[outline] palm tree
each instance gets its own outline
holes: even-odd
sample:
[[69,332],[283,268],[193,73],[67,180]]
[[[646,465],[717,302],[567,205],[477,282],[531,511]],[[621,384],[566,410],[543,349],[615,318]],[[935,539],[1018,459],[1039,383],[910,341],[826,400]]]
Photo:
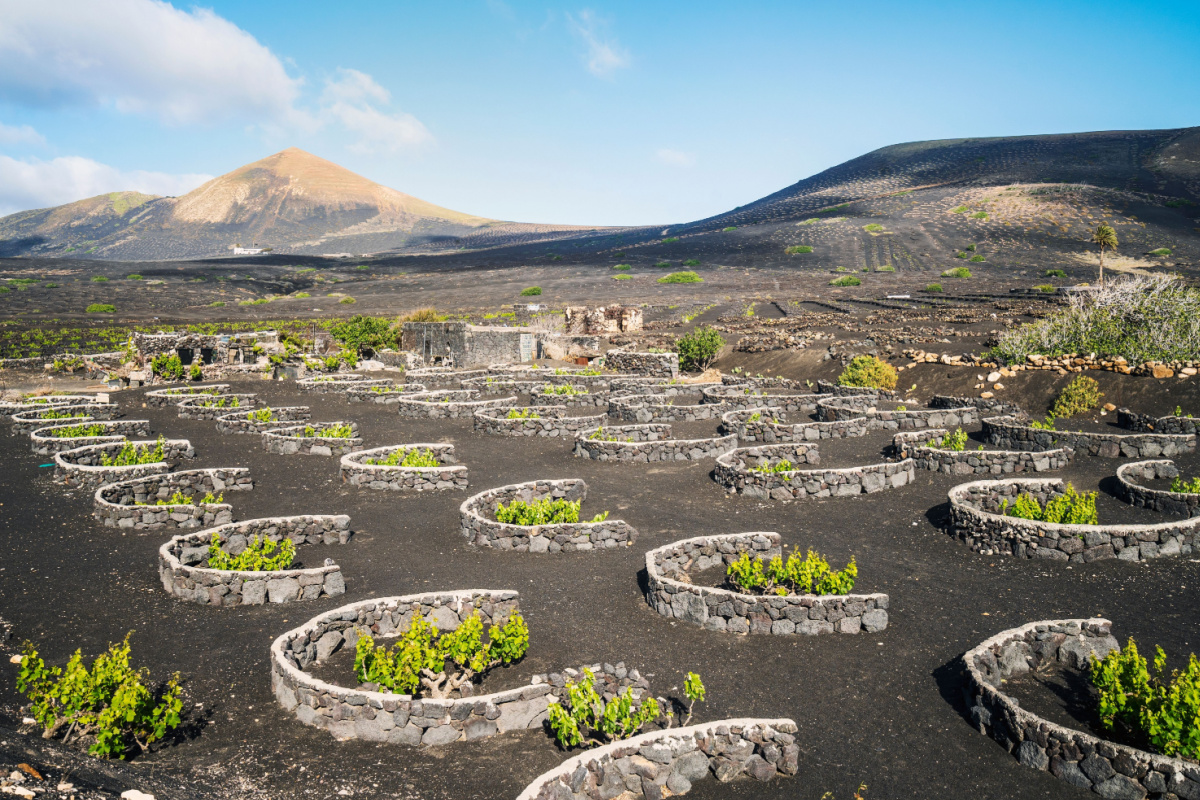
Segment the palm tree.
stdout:
[[1100,250],[1100,267],[1099,282],[1103,286],[1103,261],[1105,249],[1115,250],[1118,245],[1115,229],[1106,224],[1100,224],[1094,232],[1091,241],[1099,246]]

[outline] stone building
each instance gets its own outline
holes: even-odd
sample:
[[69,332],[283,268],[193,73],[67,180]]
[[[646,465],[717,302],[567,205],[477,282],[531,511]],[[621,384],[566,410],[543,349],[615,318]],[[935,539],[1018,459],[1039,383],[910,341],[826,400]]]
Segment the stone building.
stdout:
[[407,322],[402,325],[401,350],[414,352],[427,365],[455,366],[460,368],[503,363],[519,363],[529,361],[536,356],[534,333],[528,329],[471,325],[462,321],[448,322]]
[[641,331],[643,327],[642,309],[632,306],[613,305],[592,309],[582,306],[568,306],[565,310],[566,332],[572,334],[604,335],[616,333]]

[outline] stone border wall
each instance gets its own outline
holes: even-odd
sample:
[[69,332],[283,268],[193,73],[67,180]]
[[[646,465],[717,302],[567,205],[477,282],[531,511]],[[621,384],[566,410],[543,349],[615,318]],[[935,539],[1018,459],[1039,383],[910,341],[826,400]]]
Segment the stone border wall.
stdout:
[[[356,422],[333,421],[331,422],[312,422],[300,425],[284,426],[261,431],[261,438],[264,450],[269,453],[284,455],[342,456],[362,449],[363,442]],[[347,438],[308,436],[303,435],[304,430],[310,426],[316,429],[347,424],[351,428],[352,436]]]
[[48,395],[38,399],[44,399],[48,402],[0,402],[0,417],[10,417],[15,414],[31,411],[42,410],[49,408],[60,408],[107,402],[108,395],[104,394],[103,399],[98,395]]
[[201,498],[208,493],[221,494],[227,491],[248,491],[254,489],[250,471],[244,468],[218,468],[162,473],[104,485],[97,489],[93,498],[93,517],[107,527],[140,530],[155,530],[165,528],[190,528],[222,525],[232,521],[232,506],[227,503],[156,505],[157,501],[170,499],[176,491]]
[[702,389],[702,403],[724,403],[727,410],[740,410],[770,408],[778,412],[809,414],[815,413],[822,396],[810,393],[802,394],[768,394],[766,391],[747,384],[735,384]]
[[611,396],[608,406],[608,414],[616,419],[642,424],[654,422],[679,422],[712,419],[720,416],[725,410],[724,404],[704,403],[696,405],[675,405],[664,400],[662,395],[635,395]]
[[[402,397],[397,403],[397,411],[400,417],[424,419],[437,419],[473,417],[474,413],[481,409],[508,407],[516,404],[518,398],[514,396],[484,400],[478,400],[479,392],[474,390],[440,390],[418,393]],[[450,397],[448,403],[430,398]]]
[[[200,421],[214,421],[219,417],[227,415],[236,411],[245,411],[254,410],[257,405],[257,394],[251,393],[239,393],[211,396],[198,396],[186,399],[176,404],[177,414],[181,419]],[[221,402],[226,401],[226,406],[206,406],[201,404],[212,402]],[[227,404],[235,398],[239,404],[235,407]]]
[[785,500],[851,496],[902,487],[915,481],[915,464],[910,460],[838,469],[810,469],[778,473],[753,471],[754,467],[766,464],[776,464],[785,457],[794,464],[820,463],[816,444],[791,443],[775,445],[759,445],[739,449],[718,458],[713,474],[714,480],[728,492],[766,499]]
[[389,378],[375,379],[363,378],[347,381],[343,380],[321,381],[314,379],[312,384],[304,391],[308,393],[327,394],[340,394],[344,395],[350,392],[362,392],[374,388],[381,387],[386,388],[395,386],[395,381]]
[[[167,472],[182,459],[195,457],[195,452],[188,440],[184,439],[164,439],[164,461],[136,465],[109,467],[101,465],[102,456],[117,454],[128,440],[82,447],[54,454],[54,480],[69,486],[93,490],[105,484],[153,475]],[[131,441],[136,446],[157,446],[157,440]]]
[[[865,436],[870,429],[866,417],[859,417],[831,422],[777,423],[770,421],[775,418],[776,409],[756,407],[723,413],[719,430],[723,433],[737,436],[740,440],[765,444],[773,444],[799,442],[813,442],[825,439],[851,438]],[[760,413],[760,419],[752,422],[749,418],[755,413]]]
[[[585,394],[561,395],[545,394],[539,387],[529,391],[531,405],[535,407],[545,405],[560,405],[572,408],[608,408],[610,396],[608,391],[594,392],[589,391]],[[576,387],[586,389],[589,387]],[[570,385],[568,384],[555,384],[559,385]]]
[[694,782],[711,774],[723,783],[745,775],[761,782],[769,781],[778,775],[793,776],[798,772],[800,751],[795,741],[796,725],[791,719],[738,718],[650,732],[588,750],[538,777],[519,795],[518,800],[607,800],[616,796],[655,799],[687,793]]
[[981,411],[996,415],[1011,416],[1027,416],[1025,411],[1021,407],[992,398],[964,397],[941,395],[934,395],[928,403],[928,407],[936,409],[959,408],[972,406]]
[[899,433],[894,435],[892,448],[899,459],[910,458],[915,462],[916,468],[954,475],[995,475],[1050,471],[1062,469],[1069,465],[1075,452],[1068,447],[1035,453],[1027,451],[994,451],[967,449],[960,452],[926,446],[934,440],[942,438],[950,432],[945,429],[929,429],[922,431]]
[[655,395],[663,397],[674,397],[682,395],[691,395],[702,394],[705,389],[718,387],[722,384],[715,382],[688,382],[682,379],[675,379],[668,381],[658,378],[636,378],[614,377],[610,383],[610,392],[614,395]]
[[295,384],[302,392],[321,393],[334,393],[342,391],[349,387],[346,385],[367,380],[365,376],[361,374],[348,372],[298,379]]
[[74,425],[94,421],[106,421],[115,419],[121,415],[120,408],[114,403],[89,403],[58,408],[54,408],[55,413],[61,413],[69,410],[74,416],[67,417],[45,418],[41,416],[52,410],[44,407],[35,411],[24,411],[11,415],[11,431],[13,435],[28,435],[37,429],[51,425],[66,424]]
[[[222,434],[259,434],[265,431],[287,426],[289,423],[306,422],[311,419],[311,410],[309,406],[264,406],[260,408],[236,412],[216,417],[216,430]],[[263,423],[247,417],[253,413],[265,409],[271,410],[277,418],[277,421]]]
[[[391,445],[359,451],[342,456],[340,464],[340,473],[343,482],[359,488],[378,490],[411,491],[418,492],[465,489],[468,485],[468,467],[457,464],[454,455],[454,445],[446,443],[419,443],[413,444]],[[443,465],[436,467],[411,467],[365,464],[368,458],[386,458],[394,452],[406,453],[413,450],[431,450]]]
[[1138,414],[1127,408],[1121,408],[1116,411],[1118,427],[1137,432],[1153,432],[1161,434],[1190,435],[1195,435],[1200,427],[1200,421],[1192,417],[1174,415],[1159,417],[1147,414]]
[[773,532],[749,532],[688,538],[646,552],[647,602],[660,615],[698,625],[708,630],[741,634],[812,635],[835,633],[876,633],[887,628],[889,596],[883,593],[836,595],[752,595],[721,588],[698,585],[692,582],[690,572],[726,566],[744,553],[768,559],[782,554],[780,534]]
[[231,388],[231,384],[223,383],[177,386],[149,391],[143,395],[144,402],[151,408],[169,408],[190,397],[203,394],[211,394],[214,389],[218,395]]
[[871,430],[910,431],[931,428],[955,428],[979,423],[979,411],[972,406],[949,409],[918,409],[901,411],[875,408],[875,398],[844,397],[819,401],[817,411],[818,420],[827,422],[848,420],[856,418],[865,417]]
[[514,409],[524,411],[526,407],[514,406],[504,406],[476,411],[473,415],[474,431],[485,434],[503,436],[522,436],[559,437],[564,438],[575,435],[580,431],[602,425],[607,418],[607,414],[580,416],[570,416],[564,413],[568,410],[566,406],[554,405],[535,408],[540,418],[507,419],[507,414]]
[[349,517],[345,515],[301,515],[247,520],[174,537],[159,549],[159,574],[165,591],[176,598],[204,605],[232,606],[295,602],[340,595],[346,591],[340,567],[329,559],[321,566],[273,571],[247,571],[219,570],[197,565],[207,563],[208,547],[214,535],[219,537],[223,549],[233,554],[242,553],[252,537],[259,536],[277,542],[290,538],[298,547],[320,544],[346,544],[351,535]]
[[974,551],[986,555],[1013,555],[1026,558],[1040,558],[1081,563],[1114,558],[1131,561],[1167,556],[1190,555],[1195,545],[1200,544],[1200,518],[1144,525],[1083,525],[1050,523],[1005,516],[998,514],[1002,500],[1008,500],[1011,505],[1019,494],[1028,493],[1044,505],[1047,500],[1064,492],[1065,484],[1061,479],[1025,479],[975,481],[956,486],[949,492],[950,510],[948,533],[964,542]]
[[580,479],[530,481],[490,489],[469,498],[460,505],[460,530],[469,542],[475,546],[534,553],[553,553],[612,548],[633,545],[638,535],[637,530],[622,520],[607,520],[600,522],[563,523],[539,526],[527,526],[503,523],[490,518],[499,503],[508,504],[517,499],[527,502],[550,497],[572,501],[587,499],[587,484]]
[[1178,477],[1181,473],[1171,460],[1149,460],[1123,464],[1115,471],[1118,484],[1117,497],[1134,506],[1183,517],[1200,517],[1200,494],[1185,493],[1154,489],[1141,485],[1140,481]]
[[[671,424],[654,423],[645,425],[634,425],[593,428],[579,432],[575,437],[574,455],[585,459],[639,463],[698,460],[714,458],[738,448],[737,436],[684,440],[670,439]],[[621,441],[609,441],[587,438],[598,430],[620,437]]]
[[462,388],[479,392],[482,396],[491,396],[503,394],[529,394],[533,389],[552,382],[548,380],[528,379],[519,379],[508,377],[497,377],[489,375],[462,380],[460,384]]
[[32,452],[38,455],[47,456],[85,446],[123,440],[130,437],[148,437],[152,435],[149,420],[113,420],[82,423],[88,425],[101,425],[107,433],[91,436],[80,436],[61,438],[53,436],[55,430],[66,430],[77,426],[77,424],[56,424],[35,429],[29,434]]
[[393,383],[386,391],[375,391],[372,387],[361,388],[352,385],[343,392],[349,402],[366,402],[384,405],[397,403],[402,396],[427,391],[426,385],[417,383],[409,383],[397,385]]
[[1104,458],[1141,458],[1170,457],[1196,451],[1196,435],[1162,434],[1113,434],[1072,432],[1065,430],[1037,430],[1013,417],[991,417],[982,420],[983,433],[988,442],[1003,449],[1039,452],[1068,445],[1079,454]]
[[619,350],[609,350],[605,355],[605,367],[616,372],[666,378],[675,378],[679,373],[679,359],[677,353],[660,353],[634,352]]
[[822,380],[817,380],[817,393],[834,395],[843,397],[854,396],[863,396],[885,400],[892,399],[898,399],[897,393],[893,390],[876,389],[864,387],[852,387],[842,386]]
[[1049,773],[1072,786],[1091,790],[1104,798],[1178,797],[1200,798],[1200,774],[1194,762],[1184,761],[1104,740],[1083,731],[1059,726],[1025,709],[1002,690],[1003,681],[1050,664],[1060,664],[1079,670],[1086,669],[1092,655],[1100,658],[1120,646],[1111,633],[1111,622],[1103,618],[1037,621],[999,633],[964,654],[965,679],[964,692],[971,721],[978,731],[999,743],[1024,766]]

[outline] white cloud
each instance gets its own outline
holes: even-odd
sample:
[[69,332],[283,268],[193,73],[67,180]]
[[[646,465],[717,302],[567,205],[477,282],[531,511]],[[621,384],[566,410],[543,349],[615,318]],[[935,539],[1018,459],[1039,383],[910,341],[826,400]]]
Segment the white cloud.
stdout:
[[372,103],[387,104],[390,100],[390,93],[366,74],[356,70],[340,68],[336,77],[327,81],[323,94],[320,118],[323,123],[335,123],[356,136],[357,140],[347,146],[351,151],[364,153],[391,152],[432,141],[433,137],[426,127],[413,115],[401,112],[388,114]]
[[213,177],[201,174],[173,174],[145,171],[124,171],[86,158],[75,156],[61,157],[46,161],[34,159],[22,160],[0,155],[0,214],[9,214],[19,210],[53,206],[119,190],[134,190],[157,195],[178,195],[186,193]]
[[656,151],[656,157],[660,162],[671,166],[682,167],[690,167],[694,165],[696,160],[694,155],[681,151],[668,148],[662,148]]
[[190,124],[226,118],[249,120],[274,120],[291,115],[302,82],[289,76],[279,58],[248,33],[208,9],[196,8],[187,13],[159,0],[54,0],[50,2],[0,0],[0,100],[35,106],[99,105],[154,116],[170,124]]
[[45,144],[45,138],[29,125],[23,125],[11,126],[0,123],[0,145],[25,144]]
[[629,66],[631,58],[628,52],[614,39],[606,35],[607,25],[602,21],[589,9],[582,9],[577,15],[565,14],[572,31],[586,46],[585,62],[589,71],[599,77],[607,77],[617,70]]

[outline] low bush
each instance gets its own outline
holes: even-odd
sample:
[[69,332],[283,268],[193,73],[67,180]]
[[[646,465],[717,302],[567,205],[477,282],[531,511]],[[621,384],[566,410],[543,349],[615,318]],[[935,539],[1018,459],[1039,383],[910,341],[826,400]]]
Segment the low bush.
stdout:
[[975,252],[977,251],[977,244],[973,243],[968,245],[964,248],[966,251]]
[[1149,251],[1148,255],[1155,256],[1168,256],[1172,255],[1172,249],[1164,247]]
[[1178,493],[1200,493],[1200,477],[1195,477],[1190,480],[1185,480],[1177,475],[1173,480],[1171,486],[1171,491]]
[[957,268],[948,269],[941,273],[941,277],[950,278],[957,278],[961,279],[970,278],[972,275],[969,269],[965,267],[955,267]]
[[200,381],[203,377],[203,373],[202,366],[198,363],[194,363],[190,366],[189,373],[189,379],[193,381]]
[[407,451],[396,450],[384,458],[372,458],[366,459],[365,463],[371,465],[410,467],[415,468],[429,468],[442,466],[432,450],[428,449],[421,450],[420,448]]
[[695,271],[681,271],[671,273],[661,278],[656,282],[668,284],[678,284],[703,282],[703,279]]
[[751,469],[750,471],[765,474],[772,474],[792,472],[796,470],[795,466],[789,459],[782,459],[774,464],[765,463]]
[[388,319],[363,315],[355,315],[348,320],[342,321],[329,328],[330,335],[344,347],[356,353],[360,353],[365,349],[377,350],[397,347],[399,343],[399,332]]
[[1032,287],[1035,290],[1040,292],[1049,294],[1051,293],[1055,293],[1057,290],[1055,286],[1048,284],[1040,284]]
[[[215,504],[219,504],[223,502],[223,493],[215,496],[212,492],[208,492],[201,500],[196,501],[195,496],[185,496],[181,491],[177,490],[167,499],[159,499],[152,505],[157,506],[189,506]],[[152,504],[146,503],[135,502],[134,505],[139,506],[147,506]]]
[[955,258],[962,259],[966,259],[970,257],[970,254],[964,251],[959,251],[955,256]]
[[965,205],[961,205],[951,209],[951,213],[959,214],[963,214],[969,211],[969,207]]
[[198,404],[200,407],[209,408],[216,408],[220,409],[227,408],[239,408],[241,404],[239,398],[235,396],[229,397],[222,397],[204,401]]
[[668,237],[661,240],[661,244],[670,244],[679,242],[679,237]]
[[812,550],[808,550],[804,558],[794,551],[785,561],[782,556],[775,556],[768,561],[744,552],[739,558],[728,565],[726,575],[728,581],[737,591],[784,596],[796,594],[845,595],[852,591],[857,577],[857,566],[853,557],[842,571],[831,571],[828,561]]
[[628,437],[624,439],[618,436],[607,433],[603,427],[599,427],[587,437],[588,440],[610,442],[633,442],[632,438]]
[[863,230],[867,232],[881,232],[885,230],[884,226],[876,223],[871,223],[863,226]]
[[137,280],[139,281],[144,279],[142,275],[134,273],[135,274],[130,274],[126,276],[127,279],[132,280]]
[[1069,418],[1088,411],[1098,406],[1103,395],[1099,390],[1099,384],[1093,379],[1084,375],[1079,375],[1061,390],[1050,410],[1050,415],[1055,418]]
[[151,359],[151,373],[168,381],[177,381],[182,379],[184,374],[184,367],[177,353],[162,353]]
[[898,379],[898,373],[891,365],[874,356],[866,355],[858,355],[850,362],[839,376],[837,382],[840,386],[883,389],[890,390],[896,386]]
[[1097,711],[1103,728],[1120,732],[1122,738],[1131,739],[1140,745],[1148,746],[1167,756],[1177,756],[1193,760],[1200,758],[1200,663],[1195,654],[1190,654],[1186,669],[1165,673],[1166,655],[1161,647],[1156,647],[1153,675],[1148,671],[1146,660],[1140,656],[1132,637],[1123,649],[1112,651],[1101,660],[1092,655],[1090,661],[1089,680],[1098,691]]
[[120,644],[110,644],[108,650],[93,661],[90,670],[84,666],[81,651],[77,650],[64,667],[47,667],[32,642],[24,642],[16,686],[29,702],[29,713],[43,730],[43,738],[49,739],[62,735],[64,743],[89,737],[95,737],[87,752],[101,758],[121,758],[162,739],[181,722],[182,700],[178,673],[156,689],[148,686],[148,670],[130,667],[130,632]]
[[348,439],[353,438],[353,430],[350,425],[342,424],[319,428],[309,425],[304,428],[303,436],[310,438],[331,438]]
[[160,436],[153,447],[149,445],[136,445],[131,442],[126,441],[119,452],[114,456],[103,454],[101,458],[101,465],[107,467],[118,467],[157,463],[163,461],[165,439]]
[[955,431],[947,434],[939,440],[932,442],[930,446],[937,449],[953,451],[964,451],[968,439],[968,435],[961,427]]
[[503,626],[493,625],[488,629],[488,642],[483,642],[483,623],[478,611],[468,617],[453,631],[441,635],[436,625],[417,615],[406,632],[390,648],[375,645],[373,636],[361,635],[356,644],[354,669],[357,680],[363,684],[372,684],[395,693],[423,696],[442,699],[496,667],[520,661],[529,648],[529,631],[521,615],[514,609]]
[[210,302],[209,307],[225,307],[227,302],[221,301],[215,301],[211,303]]
[[[580,523],[579,514],[582,501],[570,501],[563,499],[545,498],[541,500],[528,501],[514,500],[507,506],[498,504],[495,514],[498,522],[523,526],[571,523]],[[609,512],[605,511],[587,522],[603,522],[607,517]]]
[[972,256],[969,260],[972,263],[981,263],[986,261],[985,257],[981,254],[977,254]]
[[632,276],[627,274],[620,274],[612,277],[615,280],[632,280]]
[[890,265],[884,265],[876,268],[875,271],[878,272],[889,272],[893,273],[896,271],[894,266]]
[[448,315],[439,314],[433,307],[424,307],[406,313],[398,317],[397,323],[401,325],[406,322],[440,322],[448,320]]
[[631,269],[631,265],[627,264],[617,264],[612,267],[612,269],[620,271],[627,271]]
[[724,228],[723,227],[722,232],[729,232],[737,229],[737,226],[728,226]]
[[973,214],[969,215],[971,219],[986,220],[989,218],[988,213],[981,211]]
[[925,291],[933,293],[940,293],[944,290],[940,283],[931,283],[926,286]]
[[1067,483],[1065,493],[1048,500],[1044,509],[1034,497],[1026,493],[1020,494],[1010,508],[1007,498],[1000,504],[1000,515],[1058,524],[1099,525],[1096,505],[1097,492],[1078,494],[1071,483]]
[[104,276],[96,275],[91,277],[91,282],[109,282],[109,278]]
[[531,408],[524,409],[510,409],[506,417],[508,419],[540,419],[540,414],[535,410]]
[[586,387],[579,387],[568,384],[561,384],[557,385],[549,384],[544,384],[542,388],[542,394],[546,395],[565,396],[586,395],[590,393]]
[[669,268],[673,265],[668,261],[655,262],[654,267],[659,268]]
[[55,429],[52,433],[53,438],[72,438],[95,437],[105,435],[107,429],[104,425],[97,423],[85,424],[87,423]]
[[292,296],[295,299],[306,299],[311,297],[311,294],[307,292],[298,292],[290,296]]
[[339,300],[339,304],[356,304],[356,299],[350,296],[345,296],[347,297],[343,297]]
[[216,570],[269,572],[288,569],[294,561],[296,549],[294,542],[288,538],[282,538],[278,543],[266,537],[253,536],[242,552],[236,555],[231,555],[222,549],[219,534],[213,533],[208,550],[208,567]]
[[88,305],[85,309],[86,313],[101,313],[112,314],[116,312],[115,305],[96,303]]
[[790,246],[785,249],[785,253],[789,255],[796,254],[805,254],[813,252],[813,247],[806,245],[793,245],[795,246]]
[[1067,276],[1064,270],[1058,269],[1050,269],[1045,272],[1045,277],[1062,278],[1066,278]]
[[[627,687],[625,692],[606,701],[595,689],[596,678],[590,669],[585,668],[579,681],[568,681],[564,700],[551,700],[548,710],[550,729],[560,747],[564,749],[581,745],[589,747],[629,738],[639,733],[646,723],[661,719],[664,715],[658,699],[651,696],[636,702],[632,687]],[[698,673],[688,672],[684,682],[684,693],[688,702],[686,716],[680,722],[681,727],[688,725],[692,719],[694,704],[706,700],[706,690]],[[667,728],[674,722],[674,713],[668,710]]]
[[830,281],[829,285],[840,287],[849,287],[861,285],[861,279],[856,276],[848,275]]
[[716,329],[709,326],[701,326],[694,331],[679,337],[675,344],[675,350],[678,354],[680,369],[687,371],[702,371],[708,368],[719,354],[724,345],[724,339]]

